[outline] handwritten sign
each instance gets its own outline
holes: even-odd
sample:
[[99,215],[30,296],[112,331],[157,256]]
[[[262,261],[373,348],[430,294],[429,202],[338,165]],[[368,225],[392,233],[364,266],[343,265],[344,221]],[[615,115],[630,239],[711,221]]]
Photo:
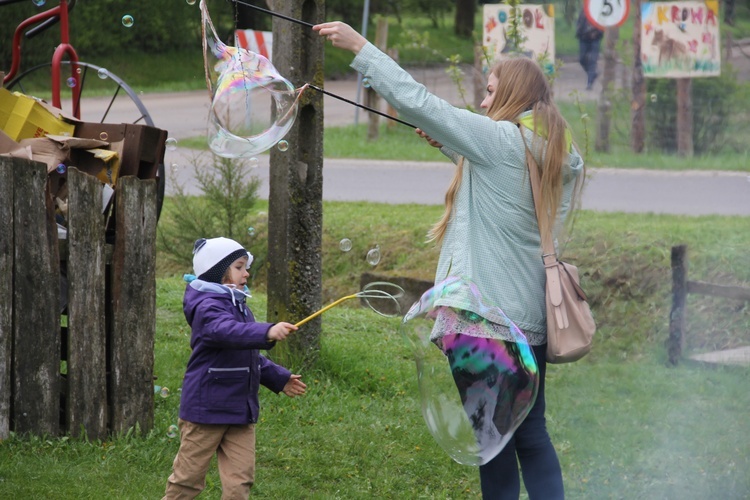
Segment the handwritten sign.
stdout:
[[720,75],[721,64],[719,40],[719,7],[718,0],[702,1],[664,2],[651,2],[642,4],[641,49],[644,76],[649,77],[674,78],[703,77]]
[[[554,72],[555,51],[554,8],[552,4],[542,5],[522,4],[517,6],[520,13],[520,32],[523,39],[517,51],[532,57],[540,62],[547,73]],[[485,4],[483,8],[483,45],[486,49],[492,62],[515,50],[509,37],[508,33],[511,20],[511,6],[504,4]]]

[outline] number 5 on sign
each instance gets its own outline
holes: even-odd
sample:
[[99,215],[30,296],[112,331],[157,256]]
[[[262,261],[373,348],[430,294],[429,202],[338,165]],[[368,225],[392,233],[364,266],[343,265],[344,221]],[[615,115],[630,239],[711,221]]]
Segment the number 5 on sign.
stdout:
[[584,0],[584,12],[590,22],[597,27],[603,30],[608,28],[622,25],[628,17],[630,5],[630,0]]

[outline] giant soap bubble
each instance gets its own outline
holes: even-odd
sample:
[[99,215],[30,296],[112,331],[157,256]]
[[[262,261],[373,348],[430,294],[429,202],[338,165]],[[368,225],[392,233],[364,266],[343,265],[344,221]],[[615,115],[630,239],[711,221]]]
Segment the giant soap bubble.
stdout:
[[[457,462],[468,465],[483,465],[496,456],[507,443],[533,406],[538,388],[538,368],[532,351],[521,331],[499,308],[484,304],[477,286],[466,278],[450,277],[426,292],[404,317],[400,330],[411,350],[416,361],[423,417],[431,434],[442,448]],[[499,340],[498,332],[514,338],[514,342]]]
[[298,98],[300,94],[289,81],[282,77],[266,57],[240,47],[229,46],[220,41],[212,24],[205,1],[200,2],[203,24],[204,61],[207,83],[212,100],[209,112],[207,137],[209,146],[216,155],[228,158],[250,158],[278,143],[289,131],[296,117]]

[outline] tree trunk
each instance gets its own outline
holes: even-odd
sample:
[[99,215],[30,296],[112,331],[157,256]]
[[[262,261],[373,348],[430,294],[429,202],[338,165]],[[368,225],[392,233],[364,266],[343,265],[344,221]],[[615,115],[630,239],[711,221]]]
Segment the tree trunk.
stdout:
[[612,101],[614,98],[614,89],[617,60],[616,44],[619,37],[619,27],[610,27],[605,32],[604,64],[602,78],[602,93],[599,101],[595,149],[598,152],[609,152],[610,148],[609,134],[610,128]]
[[474,30],[474,20],[477,4],[477,0],[457,0],[456,4],[455,23],[454,31],[458,37],[467,38],[471,38]]

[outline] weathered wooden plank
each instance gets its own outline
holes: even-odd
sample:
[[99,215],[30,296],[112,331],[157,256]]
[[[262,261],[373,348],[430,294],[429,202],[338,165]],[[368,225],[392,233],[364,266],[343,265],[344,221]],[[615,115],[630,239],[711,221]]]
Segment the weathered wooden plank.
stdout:
[[110,334],[110,424],[112,432],[122,432],[137,424],[143,432],[150,430],[153,424],[153,357],[156,304],[155,270],[157,209],[156,204],[156,180],[142,181],[129,175],[118,180],[116,196],[117,229],[111,270],[112,296],[112,328]]
[[737,286],[718,285],[699,281],[687,281],[687,292],[693,294],[698,294],[722,297],[734,299],[750,301],[750,288],[746,288]]
[[60,409],[59,399],[60,395],[60,316],[59,307],[60,273],[56,228],[52,198],[47,191],[47,166],[39,162],[21,161],[14,164],[14,213],[13,320],[13,423],[16,432],[56,435],[59,431]]
[[68,171],[68,257],[67,266],[68,288],[68,341],[67,378],[68,386],[66,408],[68,431],[73,435],[85,434],[91,439],[105,439],[107,432],[105,298],[105,258],[104,217],[102,213],[102,185],[99,179],[70,167]]
[[14,190],[13,173],[16,160],[8,157],[0,157],[0,276],[5,285],[0,287],[0,441],[9,437],[11,416],[10,414],[12,393],[11,389],[12,345],[12,311],[13,297],[12,286],[8,286],[13,269],[14,244],[13,231],[13,211]]
[[669,335],[667,342],[667,346],[669,361],[672,365],[677,365],[682,355],[682,351],[686,319],[686,301],[687,289],[686,285],[688,268],[687,255],[687,245],[672,246],[671,253],[672,283],[672,306],[670,314]]

